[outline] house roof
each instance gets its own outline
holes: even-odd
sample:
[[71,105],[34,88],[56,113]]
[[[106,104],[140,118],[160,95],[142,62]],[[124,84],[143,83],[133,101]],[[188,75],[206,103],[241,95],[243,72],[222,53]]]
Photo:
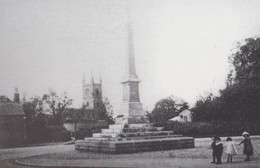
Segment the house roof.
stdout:
[[179,121],[180,117],[179,116],[175,116],[177,117],[174,117],[168,120],[171,121]]
[[186,109],[182,111],[179,115],[188,115],[192,112],[188,109]]
[[25,115],[21,104],[12,102],[0,102],[0,116],[5,116],[20,115]]

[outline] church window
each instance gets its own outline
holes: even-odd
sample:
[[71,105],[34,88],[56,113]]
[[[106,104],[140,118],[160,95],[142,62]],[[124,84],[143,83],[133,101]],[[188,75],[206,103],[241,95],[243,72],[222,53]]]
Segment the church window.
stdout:
[[99,95],[99,91],[100,90],[96,89],[96,94],[97,98]]
[[99,107],[99,102],[97,102],[96,105],[96,107]]

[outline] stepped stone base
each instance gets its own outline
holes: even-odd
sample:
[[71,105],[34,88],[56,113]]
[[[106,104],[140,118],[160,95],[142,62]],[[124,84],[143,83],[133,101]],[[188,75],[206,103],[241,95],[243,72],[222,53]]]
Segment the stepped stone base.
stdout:
[[101,152],[110,153],[129,153],[149,151],[166,150],[176,149],[193,148],[194,146],[194,139],[191,137],[183,137],[180,135],[174,135],[173,131],[164,131],[162,127],[152,127],[147,117],[145,116],[133,116],[129,117],[123,117],[117,118],[115,125],[109,125],[109,129],[102,129],[100,133],[93,133],[93,137],[89,138],[85,138],[85,140],[77,140],[75,143],[75,149],[79,151]]
[[94,139],[81,140],[77,140],[75,143],[75,149],[79,151],[97,152],[108,153],[112,153],[116,154],[123,153],[131,153],[149,151],[168,150],[175,149],[194,148],[194,139],[190,137],[175,137],[159,138],[159,137],[155,139],[148,139],[132,140],[118,141],[104,140],[106,139],[100,140]]

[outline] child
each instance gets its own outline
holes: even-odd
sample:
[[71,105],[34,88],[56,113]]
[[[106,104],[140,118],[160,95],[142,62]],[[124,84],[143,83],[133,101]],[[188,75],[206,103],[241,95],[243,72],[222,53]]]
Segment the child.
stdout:
[[244,160],[246,161],[250,161],[250,160],[249,156],[253,155],[253,148],[251,140],[248,132],[243,132],[242,136],[244,137],[244,140],[240,142],[240,143],[239,145],[243,143],[244,143],[244,148],[243,153],[248,157]]
[[211,147],[212,149],[212,153],[213,161],[210,163],[215,163],[216,160],[215,147],[216,146],[215,137],[210,138],[212,139]]
[[232,139],[233,138],[229,137],[227,139],[227,145],[226,152],[228,156],[227,161],[227,162],[231,162],[232,164],[232,156],[237,154],[238,153],[236,148],[233,142],[232,143]]
[[216,144],[215,148],[215,152],[217,160],[217,163],[215,164],[222,164],[221,159],[223,151],[223,145],[220,141],[222,140],[218,137],[216,137],[215,140]]

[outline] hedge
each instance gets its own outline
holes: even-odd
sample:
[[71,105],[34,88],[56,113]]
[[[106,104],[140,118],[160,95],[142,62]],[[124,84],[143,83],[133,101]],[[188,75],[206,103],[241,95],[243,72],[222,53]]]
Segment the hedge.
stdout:
[[174,134],[181,134],[185,136],[199,137],[218,136],[237,136],[241,135],[243,131],[247,131],[252,135],[259,135],[260,133],[260,122],[244,122],[236,121],[224,122],[218,121],[220,122],[213,122],[209,123],[203,122],[195,122],[185,123],[171,122],[165,123],[164,126],[165,130],[174,131]]

